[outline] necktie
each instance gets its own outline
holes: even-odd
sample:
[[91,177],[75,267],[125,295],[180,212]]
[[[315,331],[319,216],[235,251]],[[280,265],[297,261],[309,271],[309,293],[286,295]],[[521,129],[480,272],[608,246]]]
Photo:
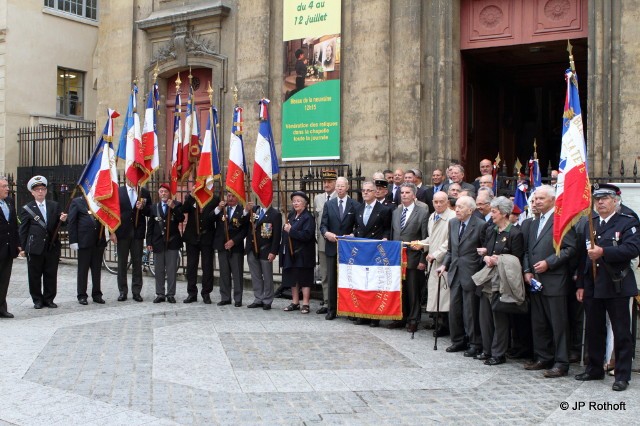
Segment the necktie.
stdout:
[[434,222],[436,222],[440,219],[440,215],[438,214],[437,213],[434,217]]
[[162,203],[163,216],[164,215],[166,218],[167,210],[167,205],[166,203]]
[[546,219],[545,215],[541,215],[540,220],[540,221],[537,233],[537,236],[538,238],[541,232],[544,227]]
[[366,226],[367,224],[371,214],[371,209],[372,209],[371,205],[366,205],[366,206],[363,218],[363,222]]
[[326,201],[329,201],[331,196],[331,195],[330,193],[326,193]]
[[38,204],[38,206],[43,216],[43,219],[46,225],[47,222],[47,216],[46,207],[45,203],[40,203],[42,204]]
[[599,223],[599,227],[598,232],[600,232],[600,230],[604,227],[606,223],[605,220],[601,219]]
[[129,188],[129,195],[131,207],[134,208],[136,203],[136,198],[135,193],[133,188]]
[[343,219],[344,213],[344,207],[342,198],[339,202],[339,215],[341,220]]
[[230,220],[231,220],[232,213],[232,209],[229,205],[227,208],[227,219]]
[[5,217],[8,222],[9,219],[9,209],[5,201],[4,200],[0,200],[0,206]]
[[464,233],[466,226],[465,222],[464,224],[463,222],[460,227],[459,238],[460,241],[461,239],[461,238]]
[[265,209],[263,208],[261,208],[259,214],[259,220],[262,220],[265,214]]
[[405,226],[408,209],[406,206],[403,210],[400,221],[400,227],[402,230]]

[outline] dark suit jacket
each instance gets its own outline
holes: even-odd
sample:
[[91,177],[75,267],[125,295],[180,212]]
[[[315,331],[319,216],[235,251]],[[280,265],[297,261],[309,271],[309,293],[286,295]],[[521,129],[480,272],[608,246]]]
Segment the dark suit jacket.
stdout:
[[[147,226],[146,244],[153,246],[153,253],[160,253],[166,250],[179,250],[182,246],[182,238],[180,233],[179,224],[184,221],[184,215],[182,212],[182,204],[174,200],[174,205],[172,209],[167,208],[167,215],[165,216],[160,202],[152,204],[150,208]],[[168,243],[167,241],[167,231],[169,238]]]
[[484,247],[487,248],[487,255],[491,256],[492,255],[510,254],[517,257],[522,262],[524,251],[524,239],[520,229],[514,225],[507,226],[503,232],[498,233],[497,226],[493,224],[485,227]]
[[449,221],[449,242],[447,252],[443,262],[448,272],[448,281],[451,285],[459,283],[465,291],[475,291],[475,285],[471,279],[472,275],[479,271],[483,267],[482,257],[478,255],[477,248],[484,247],[485,226],[485,222],[472,214],[470,218],[461,240],[459,238],[459,234],[461,223],[456,217]]
[[[50,242],[59,222],[62,211],[60,206],[57,202],[49,200],[45,200],[47,213],[46,230],[34,220],[34,218],[23,206],[20,211],[20,223],[19,230],[21,247],[27,254],[41,255],[48,250],[55,250],[59,251],[61,246],[60,239],[56,237],[53,247],[50,247]],[[38,207],[36,201],[32,200],[26,204],[36,215],[42,218],[42,213]]]
[[17,257],[19,252],[18,247],[20,246],[16,211],[14,201],[8,197],[3,201],[5,201],[10,211],[8,221],[0,209],[0,259],[11,258]]
[[[568,295],[569,287],[569,280],[571,279],[570,262],[572,258],[576,256],[576,234],[573,228],[564,236],[559,256],[553,246],[553,227],[554,217],[552,214],[546,221],[539,237],[536,235],[539,227],[540,219],[535,219],[527,226],[525,240],[526,240],[525,253],[523,261],[523,271],[533,273],[537,280],[543,284],[542,295],[551,296],[563,296]],[[533,270],[533,265],[542,260],[546,260],[549,268],[546,273],[536,274]]]
[[212,246],[215,232],[215,222],[209,219],[213,212],[220,202],[219,197],[214,195],[211,201],[202,209],[198,211],[199,207],[194,197],[190,193],[184,201],[182,212],[188,217],[182,237],[184,242],[188,244],[201,244]]
[[120,211],[121,225],[115,232],[118,239],[144,239],[146,228],[146,217],[148,216],[151,203],[151,196],[149,192],[146,188],[141,188],[138,194],[138,198],[145,199],[145,205],[138,215],[138,223],[137,227],[135,226],[136,216],[136,209],[131,207],[128,191],[126,185],[119,188]]
[[[359,204],[348,196],[344,208],[344,217],[340,219],[338,199],[337,197],[328,201],[324,206],[323,211],[320,228],[321,236],[328,232],[334,233],[338,236],[349,235],[353,233],[355,222],[357,208]],[[337,256],[337,243],[326,241],[325,250],[326,256]]]
[[[289,212],[288,217],[291,228],[289,233],[282,231],[282,238],[280,252],[280,263],[283,269],[295,267],[304,268],[314,268],[316,263],[315,245],[315,220],[312,213],[305,209],[297,218],[295,211]],[[289,238],[290,236],[293,247],[294,256],[292,257],[290,253]]]
[[215,214],[215,208],[212,212],[212,216],[217,231],[214,235],[213,248],[219,251],[225,250],[224,245],[226,241],[226,231],[228,228],[229,239],[234,241],[234,245],[230,251],[233,253],[240,253],[244,254],[245,245],[244,240],[247,234],[249,227],[249,215],[243,216],[244,208],[239,202],[236,206],[232,217],[228,221],[226,215],[226,207],[217,214]]
[[107,243],[105,237],[104,227],[94,216],[90,211],[85,198],[82,196],[76,198],[71,202],[68,215],[67,223],[69,239],[70,244],[77,243],[80,249],[96,247],[106,247]]
[[[267,260],[269,254],[277,255],[280,248],[282,228],[282,214],[276,209],[271,207],[266,210],[262,219],[254,218],[253,228],[255,232],[259,256],[260,260]],[[249,217],[249,229],[247,234],[245,250],[246,254],[254,250],[253,243],[253,232],[251,229],[251,223]],[[260,207],[256,206],[251,214],[258,214]]]
[[[404,206],[401,203],[394,211],[392,217],[392,222],[391,239],[407,242],[421,240],[428,238],[428,221],[429,215],[426,209],[416,205],[406,222],[404,228],[399,227]],[[417,269],[419,263],[427,264],[423,250],[414,250],[407,246],[407,269]]]
[[364,224],[363,219],[366,206],[366,203],[361,204],[356,211],[356,220],[353,232],[354,236],[363,238],[376,239],[390,238],[392,211],[386,206],[376,201],[373,206],[369,219],[366,225]]

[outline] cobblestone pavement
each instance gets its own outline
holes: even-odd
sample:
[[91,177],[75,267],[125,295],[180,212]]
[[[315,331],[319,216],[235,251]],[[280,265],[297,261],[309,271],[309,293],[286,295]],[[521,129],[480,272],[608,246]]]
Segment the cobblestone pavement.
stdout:
[[[15,260],[8,300],[10,310],[17,318],[0,321],[0,424],[164,425],[175,424],[429,424],[433,423],[460,424],[617,423],[638,424],[640,416],[640,378],[636,373],[627,392],[616,393],[610,389],[614,378],[608,377],[602,382],[577,383],[572,377],[582,369],[573,365],[568,378],[544,379],[539,372],[526,372],[518,361],[491,368],[461,355],[444,352],[450,341],[442,337],[435,352],[432,332],[421,329],[412,341],[407,332],[356,326],[344,319],[325,321],[324,316],[315,314],[316,304],[309,315],[281,311],[288,301],[276,299],[273,311],[245,308],[253,299],[247,291],[241,308],[214,305],[220,299],[215,288],[213,305],[180,303],[186,295],[186,282],[178,282],[178,304],[152,304],[154,279],[145,276],[144,303],[115,301],[118,294],[115,276],[102,272],[106,304],[82,306],[76,302],[74,263],[62,264],[59,273],[58,309],[34,310],[28,293],[25,261]],[[607,412],[589,403],[616,403]],[[562,401],[569,404],[569,410],[560,409]],[[575,403],[587,404],[575,411]]]

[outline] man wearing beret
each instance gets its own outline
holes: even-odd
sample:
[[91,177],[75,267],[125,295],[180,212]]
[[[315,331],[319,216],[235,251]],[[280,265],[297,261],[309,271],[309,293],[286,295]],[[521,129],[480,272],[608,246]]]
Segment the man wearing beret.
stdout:
[[59,223],[67,221],[67,214],[62,212],[60,205],[56,201],[46,200],[48,182],[46,178],[38,175],[29,180],[27,186],[35,200],[26,204],[21,208],[19,232],[20,236],[20,243],[27,257],[29,289],[36,310],[45,306],[51,308],[58,308],[54,301],[57,292],[57,273],[60,256],[61,245],[57,234]]
[[14,318],[13,314],[9,313],[7,308],[6,299],[12,268],[13,260],[21,250],[19,246],[19,240],[17,219],[15,207],[13,201],[9,196],[9,186],[7,177],[0,176],[0,318]]
[[319,270],[323,294],[323,306],[316,311],[317,314],[326,314],[328,310],[329,299],[328,290],[327,259],[325,251],[326,242],[322,236],[320,230],[321,219],[325,203],[336,197],[335,186],[336,186],[337,172],[334,170],[322,170],[323,192],[318,194],[314,198],[314,209],[317,232],[316,238],[319,255]]
[[[179,250],[182,246],[182,239],[178,225],[184,221],[184,216],[181,203],[171,198],[170,184],[162,183],[158,191],[160,201],[152,205],[150,209],[146,238],[148,249],[154,256],[154,260],[156,287],[156,297],[152,303],[160,303],[166,300],[170,303],[176,303],[175,297]],[[165,279],[167,284],[165,289]]]
[[[631,364],[634,353],[631,329],[630,300],[638,294],[634,273],[630,267],[631,260],[640,255],[640,243],[639,222],[634,217],[615,211],[620,199],[620,189],[612,184],[602,184],[593,191],[594,205],[598,215],[593,218],[595,231],[594,244],[588,243],[586,260],[583,268],[579,268],[576,297],[585,304],[587,326],[586,337],[589,361],[584,372],[575,376],[578,381],[601,380],[604,376],[603,362],[606,343],[606,313],[609,317],[615,341],[614,348],[616,362],[614,383],[612,387],[613,391],[623,391],[627,389],[631,375]],[[595,277],[593,271],[595,263]]]

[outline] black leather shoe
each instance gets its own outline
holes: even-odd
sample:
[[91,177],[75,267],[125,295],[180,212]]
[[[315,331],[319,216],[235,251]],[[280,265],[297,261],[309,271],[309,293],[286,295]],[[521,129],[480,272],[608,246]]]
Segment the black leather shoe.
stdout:
[[95,297],[94,299],[93,297],[93,302],[96,303],[101,304],[105,304],[105,300],[101,297]]
[[242,303],[240,302],[235,302],[234,305],[236,307],[241,307],[242,305]]
[[627,381],[615,381],[613,385],[612,386],[612,390],[617,391],[622,391],[626,390],[629,384],[629,382]]
[[491,355],[483,352],[480,352],[482,353],[478,353],[475,357],[474,355],[474,359],[484,361],[488,360],[490,357],[491,359]]
[[568,371],[558,367],[554,367],[545,371],[544,370],[543,376],[546,378],[557,378],[565,376],[568,374]]
[[332,312],[328,312],[325,316],[325,320],[334,320],[336,317],[336,313]]
[[207,304],[211,304],[212,303],[210,295],[206,294],[204,295],[202,295],[203,303]]
[[533,362],[528,362],[524,364],[524,369],[530,371],[544,370],[552,368],[553,365],[552,362],[532,361]]
[[165,297],[163,296],[157,296],[153,301],[153,303],[160,303],[165,302]]
[[176,303],[176,300],[174,296],[168,296],[167,299],[168,302],[171,303]]
[[6,311],[0,311],[0,318],[14,318],[14,315]]
[[531,350],[523,349],[522,350],[518,350],[507,353],[507,358],[512,359],[530,359],[532,356]]
[[257,303],[255,302],[250,304],[246,307],[251,309],[256,308],[262,307],[265,305],[261,302],[259,302]]
[[38,309],[38,310],[43,308],[43,304],[40,302],[35,302],[34,305],[34,309]]
[[371,320],[371,323],[369,325],[370,327],[375,328],[379,327],[380,323],[380,320]]
[[465,344],[454,344],[446,348],[446,352],[451,352],[449,353],[457,352],[465,350],[466,346]]
[[493,366],[502,364],[506,362],[506,360],[505,356],[501,356],[497,357],[492,357],[484,361],[484,364],[487,365]]
[[406,324],[405,322],[396,320],[392,322],[385,327],[388,329],[398,329],[403,328],[407,325]]
[[584,381],[603,380],[604,378],[604,373],[600,375],[596,375],[594,376],[588,373],[589,372],[584,372],[582,373],[574,376],[575,379],[579,381]]
[[78,303],[82,305],[88,305],[87,299],[85,298],[80,298],[79,300],[78,298]]
[[124,293],[120,293],[119,298],[118,296],[117,301],[122,302],[122,301],[126,301],[127,299],[127,295]]
[[188,296],[185,300],[184,298],[183,303],[187,303],[186,304],[197,302],[197,296],[195,295],[191,296]]
[[47,303],[43,306],[47,306],[49,308],[57,308],[58,306],[57,304],[53,302],[48,302],[50,303]]
[[327,314],[328,312],[328,308],[324,307],[320,307],[316,312],[316,314]]
[[217,303],[217,306],[222,306],[231,304],[231,302],[229,301],[221,301]]
[[472,347],[464,351],[464,357],[473,357],[475,358],[478,354],[479,351],[474,347]]
[[133,300],[137,302],[143,302],[143,298],[138,294],[134,294],[133,296]]
[[271,310],[272,306],[271,308],[271,304],[264,304],[262,307],[263,310]]

